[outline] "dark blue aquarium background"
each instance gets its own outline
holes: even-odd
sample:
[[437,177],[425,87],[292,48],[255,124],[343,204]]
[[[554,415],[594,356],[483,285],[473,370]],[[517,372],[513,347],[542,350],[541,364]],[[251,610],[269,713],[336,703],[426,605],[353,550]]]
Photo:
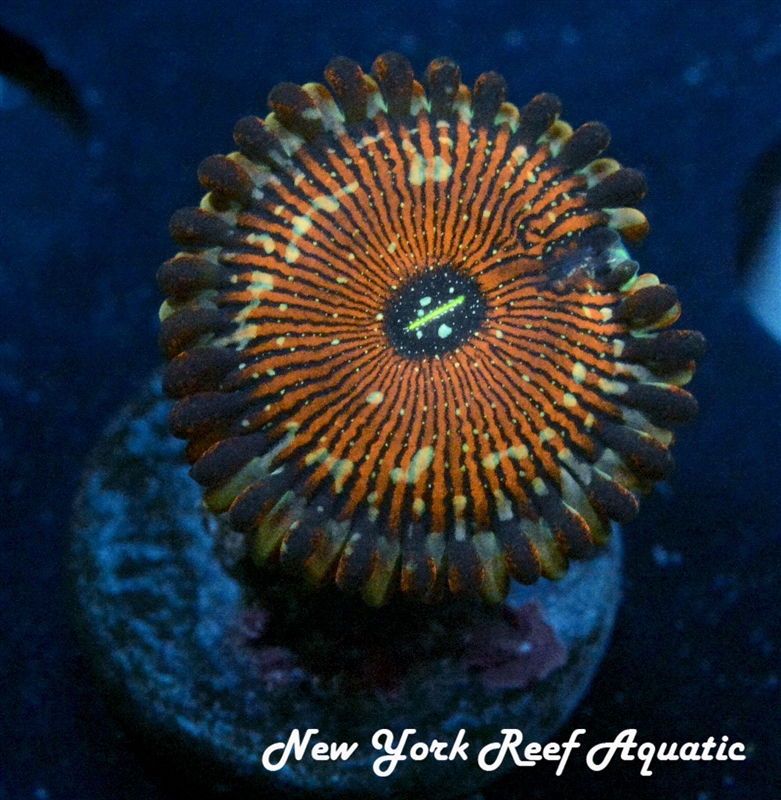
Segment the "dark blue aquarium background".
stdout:
[[747,760],[656,763],[651,777],[640,777],[640,763],[614,761],[601,773],[592,772],[575,756],[559,778],[550,762],[512,773],[484,790],[483,799],[556,797],[751,798],[776,798],[781,765],[781,350],[750,316],[742,301],[735,256],[740,231],[752,222],[738,199],[754,163],[781,132],[781,7],[780,3],[695,0],[597,2],[432,0],[428,2],[202,2],[3,0],[0,25],[38,47],[75,89],[87,114],[79,120],[4,79],[0,92],[0,800],[119,797],[158,800],[178,793],[160,788],[95,692],[69,626],[65,563],[70,513],[86,457],[110,419],[140,388],[162,360],[156,346],[158,295],[154,277],[157,266],[176,251],[166,232],[171,212],[200,198],[195,169],[207,154],[232,151],[231,129],[240,116],[266,114],[265,97],[276,82],[319,80],[330,57],[347,54],[368,69],[377,54],[392,49],[407,55],[419,75],[432,58],[445,54],[459,62],[468,85],[483,71],[495,70],[507,77],[510,100],[520,105],[543,90],[559,95],[571,125],[601,119],[612,132],[611,156],[644,172],[651,189],[642,207],[652,226],[647,242],[632,251],[643,269],[676,286],[684,306],[683,326],[704,331],[710,347],[691,386],[701,405],[700,418],[677,434],[675,475],[645,500],[639,518],[627,528],[625,593],[611,647],[590,691],[558,737],[584,727],[587,746],[611,740],[625,728],[637,728],[639,742],[702,742],[727,736],[746,745]]

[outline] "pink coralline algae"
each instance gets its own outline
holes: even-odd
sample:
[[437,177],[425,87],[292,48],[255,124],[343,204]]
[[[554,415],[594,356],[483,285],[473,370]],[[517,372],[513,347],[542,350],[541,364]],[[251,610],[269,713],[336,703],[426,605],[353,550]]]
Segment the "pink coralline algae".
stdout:
[[541,680],[566,663],[567,651],[554,630],[543,618],[540,604],[534,600],[516,608],[504,606],[500,617],[493,621],[470,629],[464,635],[464,660],[470,670],[476,673],[487,688],[498,689],[523,689],[535,681]]

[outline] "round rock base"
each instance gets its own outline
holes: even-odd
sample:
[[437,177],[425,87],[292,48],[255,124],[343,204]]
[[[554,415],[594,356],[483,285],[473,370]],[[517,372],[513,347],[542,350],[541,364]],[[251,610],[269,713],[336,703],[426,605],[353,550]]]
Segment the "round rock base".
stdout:
[[[249,566],[239,537],[225,530],[202,506],[199,489],[189,477],[181,443],[167,435],[168,408],[155,379],[142,399],[128,407],[106,432],[94,454],[77,503],[71,557],[76,616],[85,647],[114,709],[178,772],[223,791],[334,797],[453,797],[479,788],[513,765],[509,756],[495,772],[482,769],[477,758],[484,746],[503,741],[502,729],[520,729],[525,742],[549,740],[573,709],[590,682],[605,649],[620,596],[620,534],[590,562],[573,562],[567,575],[556,584],[543,580],[531,588],[515,584],[506,602],[497,608],[459,601],[426,608],[401,602],[373,610],[335,589],[305,591],[296,580]],[[397,746],[404,737],[403,760],[383,759],[385,745]]]

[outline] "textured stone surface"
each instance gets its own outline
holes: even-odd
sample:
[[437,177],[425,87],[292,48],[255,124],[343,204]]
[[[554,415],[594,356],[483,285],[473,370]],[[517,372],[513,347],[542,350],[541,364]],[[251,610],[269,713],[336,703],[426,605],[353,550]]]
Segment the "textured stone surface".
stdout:
[[[123,412],[108,429],[95,452],[77,504],[71,562],[77,616],[86,648],[114,707],[146,740],[175,758],[175,766],[224,787],[263,786],[310,791],[322,795],[397,795],[425,784],[428,798],[448,797],[473,789],[496,776],[478,769],[476,756],[483,745],[502,739],[502,728],[521,728],[526,740],[544,741],[556,731],[585,691],[604,650],[620,595],[620,547],[617,539],[592,562],[574,563],[563,581],[515,588],[500,609],[455,604],[434,608],[399,605],[374,611],[334,591],[302,594],[284,579],[272,579],[245,565],[236,536],[218,534],[220,523],[203,511],[197,486],[189,479],[180,443],[166,435],[167,405],[155,379],[146,395]],[[468,761],[404,760],[387,778],[375,775],[371,766],[380,753],[371,746],[374,732],[387,727],[398,737],[406,727],[417,730],[408,742],[455,741],[461,729],[468,744]],[[310,754],[271,773],[260,762],[266,746],[285,740],[293,729],[319,729],[312,741],[359,743],[349,760],[317,761]],[[265,577],[260,590],[249,588]]]

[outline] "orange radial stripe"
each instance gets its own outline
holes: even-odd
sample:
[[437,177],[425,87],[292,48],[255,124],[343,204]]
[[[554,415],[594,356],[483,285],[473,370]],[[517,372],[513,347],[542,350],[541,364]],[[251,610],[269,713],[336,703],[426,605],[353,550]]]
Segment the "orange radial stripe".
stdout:
[[402,370],[396,370],[396,375],[388,375],[388,382],[393,388],[388,400],[389,411],[384,418],[382,427],[376,430],[376,436],[368,452],[370,457],[365,460],[360,469],[360,479],[356,487],[355,503],[359,502],[361,496],[369,496],[373,491],[368,487],[373,486],[376,493],[378,506],[383,501],[391,481],[391,473],[396,466],[393,462],[393,457],[389,453],[390,438],[394,430],[397,435],[403,435],[410,423],[399,411],[408,404],[411,391],[409,383],[415,384],[417,379],[413,377],[414,367],[408,364],[402,366]]
[[[481,475],[486,476],[481,483],[489,482],[494,490],[504,486],[508,494],[522,505],[527,505],[527,495],[519,480],[518,467],[513,465],[507,454],[510,448],[524,443],[523,438],[516,428],[510,436],[505,436],[505,432],[500,429],[496,414],[496,408],[486,400],[482,387],[476,384],[475,377],[480,375],[482,371],[491,367],[484,362],[482,354],[474,353],[469,356],[476,359],[479,366],[478,370],[465,373],[465,378],[470,388],[474,401],[470,408],[474,407],[474,412],[470,413],[470,419],[477,434],[476,443]],[[493,461],[496,457],[496,466],[492,469],[484,465]],[[501,471],[502,477],[501,483],[497,476]]]
[[470,414],[473,405],[472,394],[469,390],[465,378],[465,373],[470,372],[468,367],[465,371],[454,371],[451,377],[453,392],[457,402],[456,409],[457,422],[455,424],[462,451],[458,453],[459,469],[463,472],[468,485],[467,495],[474,514],[474,518],[478,527],[486,528],[490,526],[491,502],[486,493],[489,488],[493,490],[498,489],[498,482],[495,475],[485,475],[481,473],[476,455],[478,451],[474,426]]

